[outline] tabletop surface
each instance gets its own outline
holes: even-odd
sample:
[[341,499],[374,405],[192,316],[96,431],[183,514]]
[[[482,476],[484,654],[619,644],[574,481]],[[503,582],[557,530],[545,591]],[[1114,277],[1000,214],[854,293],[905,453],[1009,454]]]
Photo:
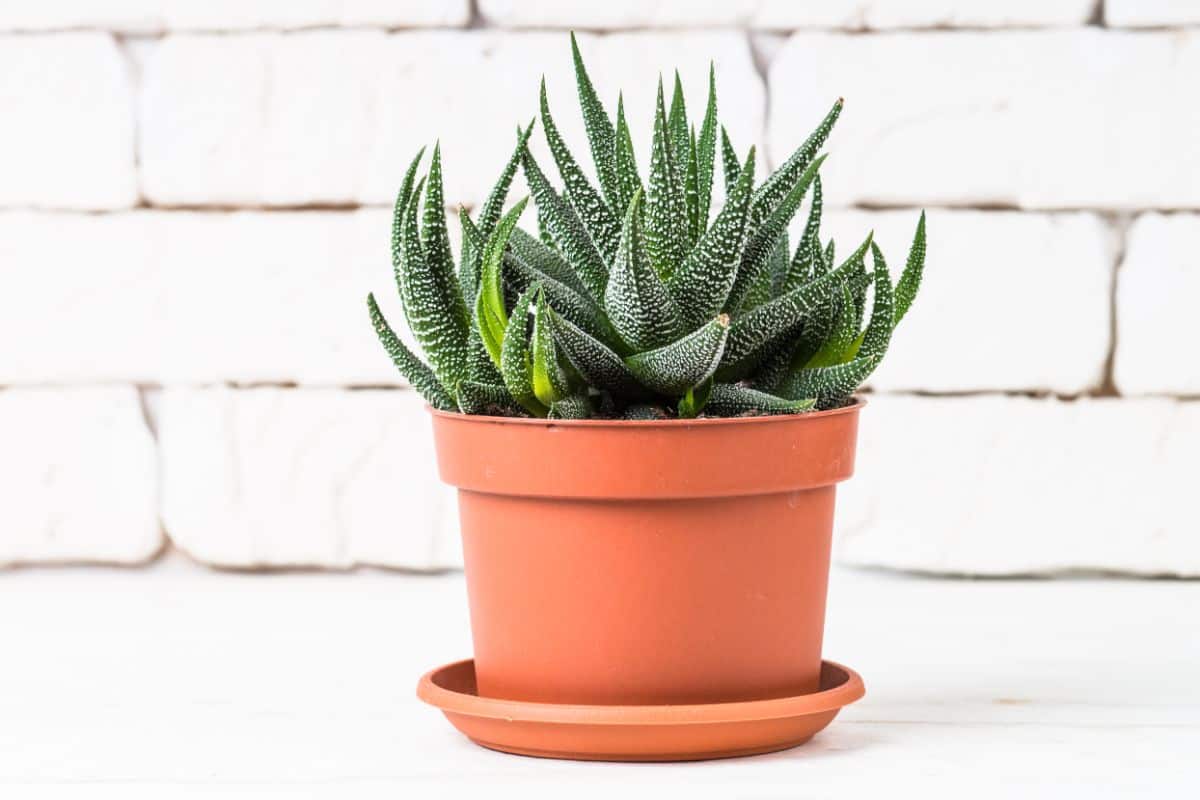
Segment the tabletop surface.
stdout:
[[825,653],[862,673],[868,694],[808,744],[790,751],[751,758],[683,764],[616,764],[563,762],[497,754],[472,745],[414,696],[415,681],[428,668],[470,655],[464,580],[460,574],[423,575],[383,572],[245,574],[209,571],[175,557],[145,569],[22,569],[0,574],[0,797],[415,797],[635,797],[669,792],[711,798],[881,797],[920,791],[922,797],[1198,797],[1200,785],[1200,583],[1095,579],[974,581],[933,579],[838,569],[832,575]]

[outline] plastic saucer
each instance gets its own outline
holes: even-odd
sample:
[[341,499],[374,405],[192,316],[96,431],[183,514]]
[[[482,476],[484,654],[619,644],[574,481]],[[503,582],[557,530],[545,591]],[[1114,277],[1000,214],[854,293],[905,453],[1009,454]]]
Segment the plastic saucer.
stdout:
[[422,676],[416,693],[421,700],[440,709],[458,730],[483,747],[515,754],[560,759],[620,761],[675,761],[723,758],[772,752],[801,745],[830,723],[842,707],[860,699],[865,693],[863,681],[855,671],[831,661],[823,661],[819,692],[764,700],[688,705],[573,705],[493,699],[477,695],[473,659],[449,663]]

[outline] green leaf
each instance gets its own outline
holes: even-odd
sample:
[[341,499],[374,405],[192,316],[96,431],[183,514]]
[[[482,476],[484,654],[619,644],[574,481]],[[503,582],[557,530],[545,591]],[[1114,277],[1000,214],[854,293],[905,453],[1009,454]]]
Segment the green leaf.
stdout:
[[669,279],[684,258],[688,233],[687,210],[682,176],[674,159],[668,132],[662,84],[660,77],[656,103],[653,141],[645,219],[646,248],[653,266],[664,279]]
[[480,289],[476,305],[476,317],[483,342],[496,366],[501,366],[501,348],[508,321],[504,298],[502,268],[506,246],[520,216],[527,204],[527,199],[521,199],[500,221],[485,245],[481,269]]
[[789,376],[780,388],[781,394],[787,397],[815,397],[819,410],[839,407],[870,375],[878,365],[879,357],[859,356],[851,361],[841,364],[809,369],[803,369]]
[[752,414],[770,415],[799,413],[810,410],[815,406],[816,402],[813,398],[790,400],[761,391],[736,384],[719,383],[714,385],[708,403],[708,408],[713,414],[721,416],[744,416]]
[[732,144],[723,125],[721,129],[722,145],[722,161],[726,192],[727,196],[732,193],[740,175],[741,165]]
[[618,101],[615,158],[618,187],[617,207],[615,211],[620,215],[624,214],[636,193],[643,191],[629,129],[626,121],[623,104],[623,95],[619,95]]
[[831,334],[805,366],[810,367],[826,366],[841,363],[853,357],[853,353],[847,354],[858,337],[861,319],[856,312],[854,301],[848,288],[843,284],[839,300],[835,303],[834,322]]
[[844,102],[840,97],[819,125],[805,141],[759,188],[755,193],[751,203],[749,223],[752,228],[756,228],[769,216],[781,200],[788,194],[800,176],[809,166],[831,131],[841,112]]
[[565,186],[565,195],[575,209],[584,227],[606,262],[611,262],[615,256],[620,232],[620,222],[596,190],[592,187],[560,135],[550,112],[544,77],[540,91],[540,108],[545,136]]
[[663,347],[631,356],[624,363],[643,385],[659,393],[677,396],[698,385],[712,375],[720,361],[729,333],[729,319],[723,314],[684,337]]
[[678,70],[675,70],[672,98],[667,116],[667,134],[673,161],[676,165],[681,167],[690,161],[690,149],[691,143],[685,102],[681,80]]
[[455,401],[435,376],[432,370],[407,348],[388,323],[379,308],[373,294],[368,294],[367,302],[371,323],[385,350],[406,381],[434,408],[445,411],[455,410]]
[[[790,369],[800,369],[817,353],[832,334],[837,320],[837,305],[833,301],[836,295],[822,304],[805,319],[800,336],[792,353]],[[852,296],[865,289],[871,278],[862,265],[867,246],[863,243],[846,262],[848,266],[845,282]],[[833,265],[834,247],[832,239],[822,255],[818,242],[814,238],[813,245],[815,255],[813,267],[814,279],[827,274]]]
[[667,282],[685,323],[695,325],[714,316],[725,308],[730,291],[735,282],[744,242],[746,217],[754,170],[755,149],[751,148],[739,178],[715,222],[688,256],[676,274]]
[[612,124],[600,101],[587,72],[573,31],[570,36],[579,97],[586,131],[600,184],[609,205],[619,211],[624,209],[618,202],[620,192],[614,158],[614,133]]
[[454,264],[446,225],[440,149],[440,143],[436,143],[434,149],[427,181],[422,218],[421,244],[433,274],[442,285],[439,293],[450,299],[453,312],[462,319],[464,329],[469,326],[470,316],[462,295]]
[[481,290],[485,303],[494,316],[507,324],[507,315],[505,309],[502,276],[503,259],[508,242],[515,227],[527,204],[527,199],[522,199],[501,219],[485,245],[482,263]]
[[501,369],[502,381],[514,399],[535,417],[546,417],[547,407],[534,395],[532,357],[530,345],[530,318],[538,287],[531,287],[523,293],[514,306],[505,332],[501,350]]
[[682,332],[680,319],[672,297],[647,258],[642,235],[640,193],[635,195],[624,218],[618,255],[610,274],[604,302],[605,311],[616,332],[632,352],[652,349],[677,338]]
[[786,230],[767,260],[767,268],[764,272],[765,278],[751,287],[743,304],[747,308],[751,308],[769,300],[773,296],[781,293],[775,288],[781,286],[787,274],[789,266],[790,247],[788,234]]
[[423,350],[440,382],[446,387],[454,387],[466,376],[467,337],[468,321],[460,311],[463,301],[454,277],[444,275],[428,259],[421,244],[417,221],[417,208],[423,182],[419,182],[409,201],[402,232],[401,264],[398,270],[401,297],[410,329]]
[[547,226],[543,212],[539,208],[537,212],[536,218],[538,234],[538,239],[548,247],[552,248],[556,247],[556,243]]
[[738,307],[738,312],[743,312],[769,301],[775,295],[772,290],[774,275],[787,269],[789,250],[786,230],[769,255],[764,268],[758,270],[757,275],[744,294]]
[[468,331],[467,379],[478,383],[493,384],[502,383],[502,378],[487,349],[483,342],[481,330],[478,324],[473,324]]
[[499,384],[489,384],[465,379],[458,386],[458,409],[461,413],[471,415],[510,416],[524,416],[505,387]]
[[424,152],[426,148],[422,147],[410,163],[404,177],[394,205],[391,232],[391,251],[392,263],[398,287],[400,280],[400,274],[403,258],[403,230],[405,217],[412,194],[415,175]]
[[[787,376],[793,364],[792,356],[798,346],[798,342],[794,340],[784,340],[777,343],[765,351],[760,363],[755,368],[750,377],[750,381],[753,387],[765,392],[774,392]],[[804,328],[809,324],[805,321]]]
[[[872,275],[866,271],[863,261],[867,247],[865,242],[846,261],[845,286],[854,304],[854,314],[847,320],[840,319],[840,293],[833,296],[807,317],[792,356],[791,368],[799,368],[807,365],[835,334],[835,329],[839,322],[853,326],[856,331],[861,324],[861,305],[855,298],[863,297],[866,289],[873,279]],[[827,274],[830,265],[817,250],[814,272],[818,276]],[[840,360],[852,358],[852,354],[839,356]],[[834,252],[830,247],[825,253],[832,258]]]
[[693,128],[690,134],[691,145],[689,149],[684,185],[688,216],[688,237],[686,250],[690,251],[703,233],[705,226],[700,217],[698,186],[699,176],[699,168],[696,151],[695,133]]
[[877,244],[873,241],[871,246],[874,265],[874,299],[870,323],[860,338],[861,345],[857,350],[858,355],[882,358],[886,353],[894,326],[893,322],[895,313],[896,301],[895,290],[890,281],[889,271],[881,251]]
[[480,292],[477,296],[475,312],[476,322],[476,327],[479,332],[481,341],[494,365],[499,366],[503,341],[507,320],[499,317],[494,313],[493,308],[485,299],[484,293]]
[[694,151],[695,141],[694,129],[689,128],[684,95],[680,76],[677,69],[674,76],[673,93],[667,120],[667,130],[673,163],[680,176],[683,187],[684,206],[687,216],[685,252],[691,249],[699,235],[697,231],[698,219],[698,196],[697,192],[698,172]]
[[523,132],[517,128],[518,140],[516,146],[497,181],[485,201],[479,216],[478,229],[485,240],[491,235],[502,214],[502,209],[516,171],[533,129],[534,124],[532,120]]
[[854,265],[849,263],[842,267],[771,301],[748,311],[734,320],[719,377],[723,380],[733,380],[742,377],[758,364],[772,345],[794,333],[797,325],[816,308],[826,301],[848,276]]
[[586,289],[575,272],[556,250],[518,227],[513,229],[509,242],[510,253],[537,272],[550,278],[568,287],[586,297]]
[[916,231],[903,272],[895,290],[895,317],[893,326],[899,323],[911,306],[918,292],[922,278],[926,253],[926,223],[925,212],[922,210]]
[[823,193],[821,180],[819,174],[813,179],[813,198],[803,234],[785,274],[779,276],[774,285],[777,293],[790,291],[814,276],[814,272],[822,258],[819,240],[819,232],[823,203]]
[[857,356],[850,361],[838,364],[797,370],[788,376],[781,388],[781,394],[786,397],[815,397],[819,408],[839,407],[871,374],[885,355],[892,333],[895,299],[886,264],[877,246],[871,243],[875,265],[873,282],[875,294],[871,320],[863,335]]
[[697,214],[699,225],[697,239],[707,229],[711,203],[716,151],[717,108],[714,65],[710,61],[709,90],[706,111],[694,151],[697,168],[697,189],[698,207]]
[[753,284],[760,279],[771,253],[786,234],[787,226],[795,215],[807,191],[825,158],[823,156],[810,164],[790,190],[774,208],[766,219],[756,229],[752,221],[747,221],[748,238],[737,275],[737,279],[730,293],[728,305],[733,310],[738,309],[746,293]]
[[713,389],[713,381],[710,377],[698,386],[688,390],[680,400],[677,407],[678,417],[685,419],[695,418],[704,410],[708,403]]
[[556,193],[527,148],[523,157],[523,168],[539,213],[539,223],[544,222],[556,248],[575,269],[592,299],[598,303],[602,302],[607,280],[607,266],[599,251],[571,206]]
[[544,292],[538,291],[536,295],[536,313],[534,321],[532,339],[532,385],[535,396],[543,405],[550,406],[572,393],[566,376],[558,363],[549,308],[546,302]]
[[509,250],[504,257],[504,275],[507,287],[519,293],[536,284],[542,287],[550,304],[576,324],[605,341],[615,341],[616,337],[602,311],[590,298],[578,277],[557,251],[518,228],[514,228],[509,240]]
[[587,395],[582,393],[572,395],[555,402],[550,408],[547,416],[551,419],[567,420],[591,418],[592,407]]
[[536,284],[541,286],[552,306],[574,323],[605,342],[612,343],[616,337],[603,313],[587,295],[535,269],[513,252],[505,255],[505,277],[508,288],[519,293]]
[[646,393],[620,356],[602,342],[552,310],[550,318],[556,343],[569,362],[587,384],[597,389],[605,390],[618,397],[629,398],[642,396]]
[[458,214],[462,236],[459,272],[460,291],[466,305],[473,308],[478,290],[483,247],[486,241],[470,218],[468,211],[460,205]]

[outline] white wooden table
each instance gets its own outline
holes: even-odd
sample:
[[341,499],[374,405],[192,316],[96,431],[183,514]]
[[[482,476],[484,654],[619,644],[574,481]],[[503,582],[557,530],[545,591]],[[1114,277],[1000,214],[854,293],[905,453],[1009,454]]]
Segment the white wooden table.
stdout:
[[499,755],[473,746],[413,695],[416,679],[428,668],[471,652],[461,575],[422,576],[368,571],[352,575],[214,573],[174,559],[145,570],[31,569],[0,573],[0,798],[85,797],[156,798],[195,797],[605,797],[678,796],[722,798],[1039,797],[1200,797],[1200,583],[1079,579],[1052,581],[944,581],[838,569],[832,579],[826,654],[862,672],[869,693],[808,745],[791,751],[747,759],[687,764],[588,764]]

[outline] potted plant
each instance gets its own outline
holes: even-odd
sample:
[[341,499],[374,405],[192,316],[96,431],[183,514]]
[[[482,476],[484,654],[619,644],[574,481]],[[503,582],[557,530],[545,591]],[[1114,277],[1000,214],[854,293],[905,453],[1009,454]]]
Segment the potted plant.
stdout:
[[[839,263],[833,242],[821,243],[821,148],[842,110],[841,99],[784,163],[756,187],[754,147],[740,159],[718,119],[714,74],[698,133],[688,120],[678,73],[668,107],[660,78],[646,181],[639,168],[620,98],[614,124],[599,100],[572,35],[576,82],[599,186],[593,185],[557,131],[542,82],[539,120],[565,189],[556,190],[527,147],[534,124],[518,130],[516,148],[476,217],[461,208],[462,250],[455,268],[444,215],[440,150],[435,146],[426,176],[416,179],[423,151],[410,164],[395,205],[391,244],[396,278],[410,329],[429,364],[410,352],[368,296],[371,323],[395,365],[431,407],[441,477],[458,489],[475,658],[423,678],[420,692],[481,743],[516,752],[591,758],[692,758],[776,749],[803,741],[863,691],[855,673],[821,659],[835,485],[852,475],[860,401],[852,394],[884,358],[893,330],[917,295],[925,254],[924,214],[897,284],[871,235]],[[522,170],[537,210],[538,236],[516,227],[528,200],[503,208],[517,169]],[[811,191],[807,223],[794,251],[786,229]],[[719,143],[726,200],[718,212],[711,205]]]

